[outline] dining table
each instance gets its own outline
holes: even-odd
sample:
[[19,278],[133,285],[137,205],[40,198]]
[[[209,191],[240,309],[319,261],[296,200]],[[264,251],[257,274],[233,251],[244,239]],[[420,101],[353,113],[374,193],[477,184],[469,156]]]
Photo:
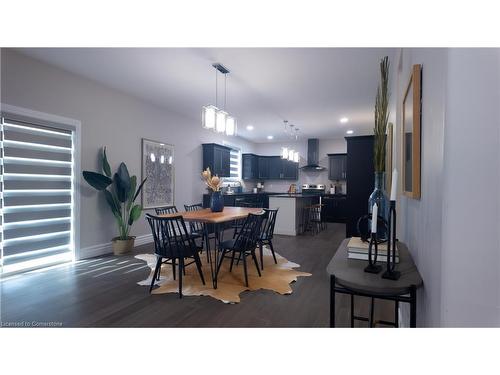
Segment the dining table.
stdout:
[[[211,271],[211,275],[214,289],[217,289],[217,276],[218,254],[219,256],[218,246],[221,240],[221,226],[229,222],[246,218],[250,214],[257,214],[262,212],[263,208],[247,207],[224,207],[223,211],[219,212],[213,212],[210,208],[206,208],[197,210],[180,212],[171,214],[167,214],[157,215],[160,217],[167,217],[182,216],[185,222],[198,222],[203,224],[203,235]],[[211,230],[212,226],[214,233],[214,249],[215,253],[212,259],[210,241],[209,235]]]

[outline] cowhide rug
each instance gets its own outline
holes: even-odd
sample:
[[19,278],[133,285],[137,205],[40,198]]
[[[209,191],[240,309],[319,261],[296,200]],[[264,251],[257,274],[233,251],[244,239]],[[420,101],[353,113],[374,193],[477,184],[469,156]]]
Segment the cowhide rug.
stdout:
[[[245,287],[243,265],[241,261],[238,266],[234,263],[232,272],[229,272],[230,258],[225,259],[219,273],[217,289],[213,289],[210,270],[210,265],[207,261],[205,251],[200,255],[206,286],[202,283],[194,263],[186,267],[186,274],[183,278],[183,296],[210,296],[225,303],[240,303],[239,294],[247,290],[253,291],[261,289],[271,290],[283,295],[293,293],[290,283],[297,281],[298,276],[312,276],[308,273],[294,270],[301,266],[290,261],[275,252],[278,263],[275,264],[270,250],[264,246],[264,271],[261,270],[262,277],[258,276],[256,268],[251,257],[247,257],[247,263],[249,287]],[[178,293],[178,277],[173,281],[172,266],[169,264],[163,264],[161,271],[160,281],[156,281],[157,286],[152,290],[152,294]],[[146,261],[151,270],[149,277],[137,284],[149,287],[156,263],[156,256],[152,254],[139,254],[135,258]],[[256,254],[260,263],[258,248]],[[176,273],[178,274],[178,267]]]

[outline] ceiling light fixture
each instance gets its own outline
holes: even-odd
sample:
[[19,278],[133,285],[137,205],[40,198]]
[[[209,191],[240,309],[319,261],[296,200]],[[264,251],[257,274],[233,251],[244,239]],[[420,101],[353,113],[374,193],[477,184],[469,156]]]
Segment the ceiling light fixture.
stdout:
[[274,138],[273,135],[268,135],[267,138],[268,140],[272,140]]
[[[215,84],[215,105],[202,106],[202,127],[206,129],[213,130],[219,133],[224,133],[229,136],[234,136],[237,132],[237,122],[234,116],[229,115],[226,111],[227,87],[226,83],[227,79],[227,75],[231,72],[220,63],[215,63],[211,65],[216,69]],[[223,109],[218,109],[218,73],[224,74],[224,100]]]
[[[281,150],[281,158],[283,159],[287,159],[290,161],[296,162],[298,163],[300,158],[299,155],[298,151],[293,150],[291,147],[282,147]],[[298,136],[299,128],[295,127],[296,126],[292,124],[288,124],[288,120],[284,120],[284,128],[285,134],[296,141],[298,140]]]
[[247,125],[246,129],[249,131],[255,130],[253,129],[255,128],[251,125]]
[[346,134],[352,134],[355,132],[352,130],[348,130],[347,129]]
[[341,123],[346,123],[350,120],[346,117],[342,117],[340,120]]

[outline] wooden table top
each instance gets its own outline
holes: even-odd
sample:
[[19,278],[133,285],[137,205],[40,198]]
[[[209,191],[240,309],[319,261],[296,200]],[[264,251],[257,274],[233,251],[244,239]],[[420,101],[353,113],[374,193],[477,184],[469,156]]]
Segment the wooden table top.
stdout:
[[160,217],[170,217],[177,216],[181,215],[185,221],[191,221],[207,223],[214,224],[226,222],[234,220],[242,219],[248,216],[249,213],[258,213],[262,212],[262,208],[234,207],[224,207],[224,210],[221,212],[213,212],[208,208],[192,211],[188,211],[180,212],[175,214],[171,214],[157,215]]
[[401,271],[401,276],[399,280],[389,280],[381,278],[381,274],[385,271],[386,263],[378,263],[384,267],[380,274],[373,274],[364,272],[364,268],[368,265],[368,261],[353,259],[348,259],[348,246],[349,238],[346,238],[340,245],[327,268],[328,274],[335,275],[337,284],[352,290],[384,295],[385,294],[400,295],[408,293],[412,285],[419,287],[423,286],[423,281],[411,256],[405,244],[398,241],[400,263],[396,264],[396,270]]

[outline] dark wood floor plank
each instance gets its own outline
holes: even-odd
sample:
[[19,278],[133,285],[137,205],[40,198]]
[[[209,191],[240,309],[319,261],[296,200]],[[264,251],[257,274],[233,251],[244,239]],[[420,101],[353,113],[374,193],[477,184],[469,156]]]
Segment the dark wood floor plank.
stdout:
[[[131,264],[143,262],[134,258],[135,254],[152,252],[152,244],[137,248],[134,254],[118,257],[106,256],[42,272],[26,274],[0,283],[1,300],[0,313],[3,322],[24,321],[59,321],[66,327],[327,327],[329,323],[329,279],[325,269],[344,236],[345,226],[340,224],[329,224],[328,229],[315,236],[276,236],[275,250],[289,260],[300,264],[300,270],[312,273],[311,277],[298,278],[292,285],[293,294],[284,296],[265,290],[241,293],[241,303],[229,305],[206,296],[178,298],[178,294],[149,295],[147,287],[137,285],[138,281],[144,280],[149,274],[149,268],[144,268],[129,272],[140,265],[124,267]],[[347,295],[337,295],[337,325],[343,327],[349,326],[350,303]],[[376,301],[375,319],[393,320],[393,305],[386,301]],[[356,297],[356,314],[369,316],[369,298]],[[356,326],[365,327],[366,323],[356,321]]]

